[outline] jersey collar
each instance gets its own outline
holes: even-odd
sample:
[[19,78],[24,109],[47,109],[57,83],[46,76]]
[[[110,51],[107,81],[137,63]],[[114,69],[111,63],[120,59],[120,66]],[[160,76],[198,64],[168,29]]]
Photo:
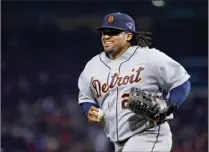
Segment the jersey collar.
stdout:
[[140,46],[131,46],[127,49],[128,50],[124,52],[121,56],[114,60],[112,60],[106,56],[108,55],[105,54],[105,52],[102,52],[100,55],[100,59],[104,62],[108,64],[109,63],[116,61],[123,62],[127,60],[133,56],[133,55],[139,47]]

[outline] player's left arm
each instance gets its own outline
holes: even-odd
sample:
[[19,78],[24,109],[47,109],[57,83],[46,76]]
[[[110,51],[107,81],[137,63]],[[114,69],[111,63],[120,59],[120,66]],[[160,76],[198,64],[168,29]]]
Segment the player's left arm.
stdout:
[[182,104],[185,101],[189,94],[191,89],[191,84],[190,80],[188,80],[182,84],[181,85],[176,87],[177,88],[173,88],[170,92],[169,98],[167,100],[168,104],[172,107],[169,108],[171,108],[169,112],[168,111],[168,116],[171,113],[175,113]]
[[182,104],[185,101],[189,94],[191,89],[190,75],[188,73],[182,65],[165,54],[161,52],[159,52],[158,56],[158,68],[157,68],[159,76],[158,79],[159,84],[162,88],[168,92],[167,98],[167,102],[170,107],[170,112],[168,113],[172,113],[176,111]]
[[172,102],[180,106],[186,99],[188,96],[190,92],[191,88],[191,83],[189,79],[187,81],[180,85],[170,90],[170,94],[168,100],[170,102]]

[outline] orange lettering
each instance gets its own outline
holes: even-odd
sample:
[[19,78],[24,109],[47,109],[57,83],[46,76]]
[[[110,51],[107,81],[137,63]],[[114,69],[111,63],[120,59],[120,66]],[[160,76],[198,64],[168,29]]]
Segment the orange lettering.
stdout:
[[108,22],[113,22],[114,18],[114,16],[109,16],[108,18]]

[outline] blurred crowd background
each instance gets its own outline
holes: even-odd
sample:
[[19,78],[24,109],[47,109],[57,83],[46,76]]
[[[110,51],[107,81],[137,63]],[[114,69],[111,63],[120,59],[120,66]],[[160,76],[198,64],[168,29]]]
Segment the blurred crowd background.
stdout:
[[208,27],[208,19],[207,0],[201,0],[179,1],[167,0],[157,4],[150,1],[141,0],[133,2],[132,1],[116,2],[90,2],[86,1],[74,2],[13,2],[2,2],[1,29],[2,38],[1,45],[1,77],[2,81],[1,98],[1,152],[113,152],[113,146],[104,135],[102,126],[98,125],[88,124],[82,114],[77,102],[78,91],[77,84],[77,80],[87,61],[100,52],[100,33],[95,32],[95,28],[101,24],[104,15],[114,12],[122,12],[130,14],[136,21],[137,29],[144,29],[152,32],[153,43],[152,46],[164,52],[179,62],[184,66],[191,76],[192,86],[192,90],[187,100],[180,109],[174,120],[169,122],[173,133],[173,148],[172,152],[206,152],[208,143],[208,59],[207,55],[208,51],[207,45]]

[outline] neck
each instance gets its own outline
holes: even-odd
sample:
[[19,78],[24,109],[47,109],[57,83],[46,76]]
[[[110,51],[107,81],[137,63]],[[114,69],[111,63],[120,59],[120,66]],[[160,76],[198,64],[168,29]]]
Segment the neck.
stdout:
[[109,58],[113,60],[114,60],[118,58],[123,55],[123,53],[127,51],[130,46],[131,45],[127,45],[125,46],[119,50],[114,52],[110,54],[109,53]]

